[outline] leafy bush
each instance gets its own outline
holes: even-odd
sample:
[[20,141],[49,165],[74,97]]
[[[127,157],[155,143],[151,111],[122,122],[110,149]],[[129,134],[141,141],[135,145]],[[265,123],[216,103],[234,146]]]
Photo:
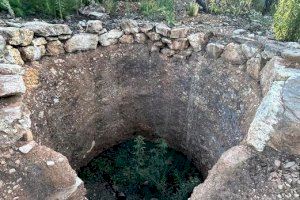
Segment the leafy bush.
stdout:
[[190,2],[190,3],[187,7],[187,12],[189,16],[197,16],[197,15],[199,11],[199,6],[198,4],[194,2]]
[[100,157],[93,160],[88,166],[79,172],[79,176],[86,182],[97,182],[97,183],[105,181],[113,184],[119,188],[118,191],[126,194],[127,199],[146,199],[157,198],[161,200],[185,200],[188,198],[194,187],[200,183],[199,176],[195,167],[181,154],[169,149],[166,143],[162,140],[158,140],[155,144],[151,142],[146,142],[143,137],[139,136],[132,141],[131,140],[120,145],[114,149],[103,153]]
[[274,17],[274,30],[276,38],[276,39],[280,40],[291,41],[295,41],[300,40],[300,0],[280,0],[276,11]]

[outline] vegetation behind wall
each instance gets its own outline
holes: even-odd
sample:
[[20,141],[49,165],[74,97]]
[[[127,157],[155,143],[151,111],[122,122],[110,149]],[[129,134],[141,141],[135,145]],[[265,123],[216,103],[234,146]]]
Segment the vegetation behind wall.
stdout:
[[280,0],[278,6],[278,7],[274,16],[274,28],[276,39],[280,40],[289,41],[296,41],[300,40],[300,0]]

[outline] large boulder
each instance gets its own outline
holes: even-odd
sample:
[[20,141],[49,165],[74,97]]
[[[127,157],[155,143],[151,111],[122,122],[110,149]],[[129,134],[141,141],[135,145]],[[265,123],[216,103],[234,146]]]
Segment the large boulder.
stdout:
[[67,52],[71,52],[89,50],[96,49],[98,42],[98,36],[95,34],[84,33],[80,33],[73,36],[65,43],[65,49]]
[[241,45],[233,43],[231,43],[226,46],[223,54],[222,55],[223,58],[227,61],[233,64],[235,64],[240,65],[245,63],[246,62],[246,58],[242,50],[242,49]]
[[286,80],[277,80],[273,82],[270,89],[264,98],[256,113],[254,119],[249,128],[247,139],[247,143],[255,147],[259,151],[263,151],[267,145],[281,151],[286,151],[298,155],[300,155],[300,116],[300,76],[292,76]]
[[51,36],[68,35],[72,34],[72,32],[68,25],[62,24],[52,24],[40,21],[35,21],[31,22],[27,22],[21,25],[24,27],[34,32],[36,35],[41,36],[47,37]]
[[22,55],[24,59],[25,60],[29,61],[33,61],[40,60],[42,56],[44,56],[46,52],[46,49],[44,45],[39,45],[41,46],[30,46],[24,47],[20,49]]
[[213,33],[211,32],[197,32],[199,33],[195,33],[188,36],[188,39],[190,44],[193,48],[196,51],[200,51],[209,41],[209,40],[213,35]]
[[72,199],[81,200],[85,199],[85,190],[83,187],[83,181],[78,177],[76,173],[71,167],[66,157],[45,146],[41,146],[34,142],[27,143],[23,142],[18,142],[16,147],[8,150],[2,149],[1,153],[10,156],[5,158],[1,158],[1,162],[5,163],[5,165],[0,165],[1,177],[3,181],[0,188],[0,199],[19,199],[30,200],[28,199],[36,200],[41,199],[56,200],[61,200]]

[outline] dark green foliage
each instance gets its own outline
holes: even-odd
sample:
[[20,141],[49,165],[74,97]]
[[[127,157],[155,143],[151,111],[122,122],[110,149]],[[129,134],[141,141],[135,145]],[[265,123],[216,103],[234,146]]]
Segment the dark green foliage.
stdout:
[[186,159],[183,155],[173,150],[169,149],[167,145],[163,140],[159,140],[155,143],[145,141],[143,137],[139,136],[132,140],[128,141],[111,150],[106,151],[99,157],[93,160],[88,166],[79,172],[79,176],[86,182],[103,182],[104,180],[118,186],[120,192],[122,192],[126,194],[127,199],[144,199],[148,200],[152,198],[156,198],[160,200],[185,200],[188,198],[194,187],[200,183],[199,175],[195,167],[193,167],[190,161]]
[[[69,15],[75,11],[83,4],[83,0],[0,0],[0,1],[5,2],[5,7],[1,2],[2,7],[9,10],[10,6],[14,12],[16,16],[26,16],[31,15],[47,17],[51,16],[52,17],[60,18],[64,18]],[[9,4],[6,3],[8,2]]]
[[280,40],[289,41],[295,41],[300,40],[300,0],[280,0],[275,14],[274,17],[274,30],[276,38],[276,39]]

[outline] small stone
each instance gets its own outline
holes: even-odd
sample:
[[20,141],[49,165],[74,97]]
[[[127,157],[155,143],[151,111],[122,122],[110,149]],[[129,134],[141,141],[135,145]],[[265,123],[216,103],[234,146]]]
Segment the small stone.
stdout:
[[84,33],[80,33],[80,34],[73,35],[70,39],[66,41],[65,46],[65,50],[68,52],[83,51],[87,50],[91,50],[96,49],[98,42],[99,39],[97,35],[95,34]]
[[20,160],[16,160],[15,163],[15,164],[19,165],[20,164]]
[[0,74],[5,75],[12,75],[16,74],[19,75],[23,75],[25,73],[25,69],[19,65],[11,64],[6,64],[0,63]]
[[120,25],[125,34],[134,34],[139,32],[139,30],[137,22],[133,20],[127,19],[126,19],[122,21]]
[[24,60],[23,62],[20,51],[18,49],[14,48],[11,46],[7,45],[6,47],[5,58],[6,59],[8,63],[20,65],[23,65],[24,64]]
[[246,58],[243,53],[241,47],[241,45],[233,43],[231,43],[227,45],[222,56],[225,60],[233,64],[235,64],[240,65],[245,63],[246,59]]
[[19,147],[19,151],[24,154],[26,154],[30,152],[34,147],[36,144],[34,141],[32,141],[27,144],[23,146]]
[[209,43],[206,48],[206,50],[208,54],[208,56],[209,56],[216,59],[220,57],[223,52],[225,47],[224,46],[224,45],[216,43]]
[[33,47],[34,46],[38,46],[47,44],[47,42],[45,38],[41,37],[37,38],[36,38],[32,40]]
[[180,38],[186,38],[188,33],[189,29],[188,27],[181,27],[179,28],[175,28],[171,29],[170,38],[175,38],[173,39]]
[[18,75],[0,75],[0,97],[2,97],[14,95],[21,94],[25,93],[26,89],[22,76]]
[[240,35],[246,33],[246,30],[244,29],[237,29],[233,31],[233,34],[236,35]]
[[163,48],[161,51],[162,54],[169,57],[174,55],[176,52],[174,50],[167,48]]
[[246,70],[247,72],[253,79],[258,80],[259,80],[260,71],[261,71],[263,64],[263,63],[262,59],[260,55],[259,55],[256,57],[252,58],[247,61],[246,66]]
[[172,44],[172,40],[171,40],[167,38],[164,37],[160,40],[164,43],[170,45]]
[[56,41],[52,41],[48,43],[46,49],[47,55],[54,56],[55,56],[65,53],[64,47],[63,43],[62,43],[58,40]]
[[284,165],[285,170],[286,169],[290,168],[296,164],[293,160],[292,162],[289,162]]
[[116,44],[117,43],[119,38],[124,34],[123,31],[121,31],[117,29],[113,29],[108,32],[101,35],[100,34],[99,41],[102,46],[108,46],[114,44]]
[[287,49],[285,50],[281,53],[282,57],[286,59],[291,61],[300,63],[300,49]]
[[138,33],[134,35],[134,40],[138,43],[145,43],[147,40],[147,36],[143,33]]
[[252,58],[252,57],[256,56],[256,54],[260,52],[262,48],[262,45],[260,43],[256,42],[247,42],[243,44],[242,43],[241,47],[244,54],[247,58],[248,59]]
[[98,33],[103,29],[102,22],[103,21],[97,20],[89,20],[86,25],[86,31],[90,33]]
[[124,35],[119,39],[120,43],[126,44],[130,44],[134,42],[134,39],[132,35]]
[[12,174],[16,172],[17,171],[13,168],[9,170],[9,174]]
[[142,33],[146,33],[150,31],[154,28],[154,25],[150,23],[143,23],[139,25],[139,28]]
[[173,50],[182,50],[188,48],[189,45],[188,40],[187,38],[180,38],[178,39],[177,39],[171,42],[173,43],[169,44],[168,43],[168,47]]
[[6,42],[3,36],[1,34],[0,37],[0,53],[5,49],[6,43]]
[[281,161],[279,160],[275,160],[274,163],[274,164],[278,169],[281,165]]
[[31,131],[29,130],[27,131],[23,134],[23,140],[25,141],[29,141],[27,142],[33,141],[33,135]]
[[281,185],[278,185],[278,189],[282,190],[283,189],[283,185],[279,184]]
[[34,34],[31,30],[23,28],[7,27],[0,27],[0,34],[6,38],[9,44],[13,45],[17,45],[26,46],[30,44],[33,38]]
[[157,33],[166,37],[169,37],[171,32],[171,29],[166,25],[162,23],[161,23],[157,25],[156,26],[156,33]]
[[188,36],[188,39],[190,44],[193,48],[196,51],[200,51],[209,41],[209,40],[213,35],[213,33],[211,32],[197,32],[199,33],[195,33]]
[[55,164],[55,162],[51,160],[50,160],[46,162],[47,166],[54,166]]
[[23,55],[24,60],[33,61],[39,60],[45,55],[46,51],[46,49],[44,45],[39,45],[41,46],[31,46],[23,47],[20,49],[21,55]]
[[161,39],[161,37],[158,33],[154,32],[147,32],[146,34],[149,38],[151,41],[157,41]]

